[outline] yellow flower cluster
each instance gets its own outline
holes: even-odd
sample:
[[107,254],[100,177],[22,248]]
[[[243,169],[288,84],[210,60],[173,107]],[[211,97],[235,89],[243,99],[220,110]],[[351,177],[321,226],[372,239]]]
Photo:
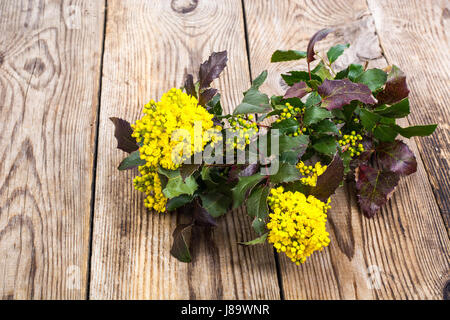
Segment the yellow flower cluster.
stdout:
[[283,186],[271,190],[271,194],[268,198],[268,203],[271,209],[270,220],[266,227],[269,229],[268,242],[272,243],[278,252],[284,252],[294,262],[298,265],[304,262],[315,250],[321,250],[330,243],[329,234],[326,230],[327,210],[331,207],[326,203],[322,202],[311,195],[307,197],[302,193],[298,192],[284,192]]
[[259,130],[256,122],[253,122],[254,116],[249,114],[246,119],[244,115],[237,115],[232,118],[228,121],[231,127],[229,131],[235,134],[232,138],[228,138],[226,142],[228,146],[232,146],[234,150],[236,148],[240,150],[244,150],[246,146],[250,144],[250,140],[256,135]]
[[357,142],[363,139],[361,135],[355,133],[357,132],[353,131],[352,130],[350,134],[344,134],[340,140],[338,141],[340,146],[342,147],[347,146],[348,150],[350,151],[350,155],[351,157],[358,156],[364,151],[364,147],[363,144]]
[[317,178],[325,172],[327,168],[327,165],[322,166],[320,162],[317,162],[314,166],[314,167],[310,165],[308,166],[303,163],[305,162],[299,161],[296,166],[297,168],[304,177],[300,180],[303,184],[315,187],[317,183]]
[[[290,103],[286,103],[285,106],[287,107],[283,109],[281,114],[280,114],[278,119],[275,122],[277,123],[290,118],[294,117],[303,116],[303,115],[305,111],[305,107],[301,108],[297,107],[293,107]],[[296,136],[301,135],[305,133],[307,129],[305,128],[299,128],[296,132],[288,134],[290,136]]]
[[162,96],[159,102],[152,100],[144,106],[144,116],[133,125],[133,136],[141,146],[139,150],[141,159],[145,160],[146,164],[139,167],[141,175],[134,179],[134,185],[137,190],[147,193],[148,198],[144,201],[147,207],[161,212],[165,211],[165,207],[167,200],[162,193],[161,182],[157,172],[158,166],[171,170],[177,169],[183,161],[189,158],[196,152],[201,152],[209,141],[214,139],[212,115],[199,105],[196,98],[188,95],[179,89],[172,88]]

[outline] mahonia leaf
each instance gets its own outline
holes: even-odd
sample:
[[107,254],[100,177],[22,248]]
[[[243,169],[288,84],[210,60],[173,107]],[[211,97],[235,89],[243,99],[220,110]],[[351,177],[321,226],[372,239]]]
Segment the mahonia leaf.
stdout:
[[125,170],[135,168],[143,165],[147,162],[146,161],[140,158],[140,154],[139,150],[137,150],[133,152],[120,163],[118,169],[121,170]]
[[401,100],[409,96],[409,90],[406,81],[406,76],[396,65],[391,66],[387,77],[387,81],[385,87],[382,91],[378,93],[376,97],[378,101],[378,104],[392,104]]
[[202,202],[202,207],[213,217],[218,217],[224,214],[229,210],[231,205],[232,199],[229,194],[222,193],[218,190],[213,190],[213,191],[201,194],[200,195]]
[[190,176],[196,171],[200,168],[200,164],[182,164],[182,165],[179,170],[180,170],[180,174],[183,180],[184,182],[186,178]]
[[139,149],[139,144],[138,146],[136,139],[132,135],[133,131],[129,122],[125,120],[118,118],[114,117],[110,117],[110,120],[114,123],[115,129],[114,135],[117,140],[117,148],[129,153],[130,153]]
[[309,193],[318,199],[326,203],[328,199],[334,193],[341,183],[344,177],[344,166],[343,161],[340,156],[336,154],[331,163],[327,167],[324,173],[318,176],[316,186],[311,188]]
[[328,61],[329,59],[330,64],[334,63],[344,52],[344,50],[350,46],[350,44],[339,44],[335,46],[331,47],[327,53]]
[[329,33],[333,31],[333,29],[321,29],[312,36],[308,44],[307,49],[307,62],[309,63],[315,60],[315,54],[314,49],[315,43],[319,41],[324,39]]
[[313,148],[318,152],[326,155],[331,156],[335,154],[337,149],[337,144],[336,139],[332,136],[325,136],[315,141],[312,145]]
[[[267,78],[268,74],[268,72],[269,71],[265,70],[261,72],[252,82],[251,88],[258,89],[264,83]],[[245,93],[244,94],[245,96]]]
[[398,173],[380,169],[376,169],[365,165],[360,165],[356,172],[356,185],[358,202],[364,214],[369,218],[373,217],[376,213],[387,201],[397,185],[399,181],[400,177]]
[[188,244],[190,237],[190,232],[191,234],[193,224],[179,224],[175,229],[173,233],[173,243],[170,252],[175,258],[182,262],[191,262],[192,260]]
[[271,62],[279,62],[297,60],[301,59],[306,58],[307,54],[307,53],[303,51],[291,50],[278,50],[273,53],[271,58]]
[[172,198],[167,201],[166,207],[167,211],[172,211],[174,210],[182,207],[189,203],[191,203],[194,198],[192,195],[188,195],[184,194],[177,197]]
[[244,201],[247,196],[251,191],[264,177],[258,173],[253,175],[244,177],[240,177],[238,182],[236,186],[232,189],[231,188],[233,200],[233,208],[236,208],[240,206]]
[[292,164],[296,164],[305,152],[308,146],[309,142],[309,136],[305,135],[293,136],[284,135],[284,134],[279,137],[279,146],[280,162],[287,162]]
[[181,175],[179,170],[170,170],[161,168],[158,168],[158,172],[168,178],[167,183],[165,187],[162,191],[166,198],[173,198],[179,196],[183,194],[193,195],[196,190],[198,186],[195,179],[191,176],[187,177],[184,181]]
[[383,105],[375,109],[374,112],[382,116],[390,118],[402,118],[407,116],[410,112],[410,107],[408,98],[405,98],[399,102],[390,106]]
[[270,181],[275,184],[282,183],[292,182],[293,181],[300,180],[301,176],[299,171],[294,164],[286,163],[287,162],[283,162],[279,164],[279,167],[278,172],[274,174],[269,176],[270,177]]
[[267,198],[270,192],[270,187],[266,186],[257,186],[251,193],[246,203],[247,213],[250,217],[254,218],[252,225],[254,229],[257,234],[262,234],[265,229],[265,221],[269,213],[269,209],[267,203]]
[[283,97],[283,99],[294,98],[301,98],[308,94],[311,90],[307,85],[305,82],[301,81],[301,82],[296,83],[288,89]]
[[191,74],[187,74],[185,82],[184,87],[187,94],[195,97],[196,99],[197,97],[197,95],[195,87],[193,80],[193,75]]
[[[289,71],[288,74],[282,74],[281,76],[288,86],[291,86],[298,82],[303,81],[309,81],[309,76],[308,72],[304,71]],[[318,75],[312,74],[311,77],[312,80],[317,80],[321,84],[322,80]]]
[[322,106],[330,110],[337,108],[341,109],[345,105],[349,104],[352,100],[357,100],[366,104],[374,104],[377,102],[373,96],[371,91],[365,84],[354,83],[347,79],[339,80],[331,80],[325,79],[323,84],[318,87],[318,92],[322,98]]
[[387,79],[387,75],[384,71],[380,69],[374,68],[375,69],[370,69],[360,74],[355,80],[356,82],[364,84],[368,86],[371,91],[375,91],[379,89],[385,84]]
[[376,153],[381,167],[385,169],[399,174],[405,176],[413,173],[417,171],[417,163],[414,154],[405,143],[399,140],[395,140],[394,142],[388,143],[383,143],[379,144],[376,148]]
[[203,106],[206,106],[209,101],[211,101],[216,94],[218,90],[214,88],[207,88],[209,89],[201,90],[201,91],[199,95],[199,104]]
[[252,245],[261,244],[265,243],[268,235],[268,233],[266,233],[261,236],[257,238],[247,242],[239,242],[239,244],[244,245]]
[[207,227],[213,227],[217,226],[217,224],[214,218],[210,212],[205,208],[199,205],[200,204],[196,201],[195,200],[193,207],[193,220],[195,224],[195,225]]
[[227,51],[220,52],[213,52],[206,62],[204,62],[200,65],[199,76],[200,90],[208,87],[214,79],[218,78],[220,74],[226,66],[228,58],[227,57]]
[[434,124],[430,125],[424,125],[412,126],[404,128],[401,127],[397,125],[393,126],[396,132],[397,132],[404,137],[409,139],[410,138],[414,136],[427,136],[432,134],[435,130],[437,126],[437,124]]
[[326,109],[321,107],[312,106],[306,108],[304,117],[303,121],[306,126],[307,124],[307,126],[312,124],[317,123],[327,118],[331,118],[332,116],[331,112]]

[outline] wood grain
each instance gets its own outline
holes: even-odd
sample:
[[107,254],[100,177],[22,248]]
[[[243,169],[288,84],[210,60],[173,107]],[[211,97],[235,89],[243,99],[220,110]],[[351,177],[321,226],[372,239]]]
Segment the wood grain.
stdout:
[[450,46],[449,42],[450,32],[450,1],[446,0],[429,1],[411,0],[406,7],[403,1],[375,1],[369,0],[368,4],[373,16],[387,62],[401,65],[403,70],[409,75],[408,83],[411,90],[412,112],[410,119],[413,124],[432,123],[438,123],[438,127],[435,133],[429,137],[415,139],[420,152],[448,231],[450,231],[450,187],[448,182],[450,178],[450,136],[449,131],[450,103]]
[[241,98],[242,91],[250,85],[246,52],[241,0],[213,1],[131,1],[108,1],[107,21],[102,92],[93,243],[92,270],[90,299],[241,299],[279,298],[279,291],[272,248],[264,247],[245,248],[237,245],[237,241],[250,240],[253,236],[249,221],[242,211],[236,211],[220,220],[219,226],[209,234],[196,230],[193,237],[197,245],[194,249],[194,263],[188,264],[179,262],[169,254],[172,239],[171,235],[179,218],[174,214],[157,214],[147,211],[143,205],[144,195],[133,189],[132,181],[135,171],[117,172],[117,165],[126,154],[114,148],[113,126],[108,117],[117,116],[133,121],[140,117],[143,105],[151,99],[158,99],[168,88],[181,86],[186,72],[193,72],[212,51],[228,50],[229,64],[220,80],[215,82],[216,87],[222,92],[225,109],[230,112]]
[[87,269],[89,257],[90,207],[95,128],[97,112],[100,71],[100,58],[103,33],[103,1],[43,1],[0,1],[0,131],[0,241],[0,299],[85,299],[87,284]]
[[[282,280],[285,297],[289,299],[441,299],[450,275],[449,266],[450,242],[414,139],[407,143],[418,157],[418,173],[402,180],[395,194],[378,216],[370,220],[363,217],[356,204],[353,185],[349,184],[338,190],[333,199],[328,224],[331,236],[331,245],[319,254],[315,254],[304,264],[297,267],[282,255],[280,259]],[[375,24],[365,1],[286,1],[245,0],[245,4],[250,52],[251,70],[256,74],[264,69],[269,69],[269,79],[261,89],[271,94],[282,94],[286,88],[280,80],[280,73],[295,69],[306,69],[305,62],[270,64],[270,55],[277,49],[290,49],[305,50],[309,37],[321,27],[336,27],[338,31],[317,46],[319,52],[335,43],[351,43],[352,49],[341,59],[340,64],[368,60],[372,66],[386,65],[375,31]],[[402,66],[412,63],[405,57],[403,61],[388,61]],[[431,116],[435,111],[430,108],[428,123],[440,120]],[[434,152],[430,152],[429,157],[440,157]],[[413,63],[425,65],[426,61],[422,60]],[[419,113],[414,107],[412,113]],[[412,47],[418,42],[411,42]],[[417,95],[413,95],[413,103]],[[426,98],[425,93],[419,93]]]

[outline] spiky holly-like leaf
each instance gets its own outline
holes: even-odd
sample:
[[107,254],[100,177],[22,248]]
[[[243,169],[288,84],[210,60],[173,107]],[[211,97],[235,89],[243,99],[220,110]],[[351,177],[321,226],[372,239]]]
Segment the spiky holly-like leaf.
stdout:
[[334,194],[335,190],[338,188],[344,177],[344,166],[343,161],[340,156],[336,154],[331,163],[327,167],[325,171],[322,175],[318,176],[316,186],[310,189],[309,194],[311,194],[321,201],[326,202],[331,195]]
[[318,92],[322,98],[322,106],[330,110],[338,108],[341,109],[345,105],[349,104],[352,100],[357,100],[366,104],[375,104],[376,102],[375,98],[372,95],[371,91],[366,85],[358,83],[354,83],[347,79],[339,80],[331,80],[325,79],[322,85],[318,86]]
[[197,98],[197,96],[192,74],[187,74],[185,82],[184,87],[187,94],[193,96]]
[[357,171],[356,184],[358,202],[364,214],[369,218],[373,217],[376,213],[387,201],[397,185],[401,176],[397,173],[381,169],[376,169],[372,167],[364,165],[360,165]]
[[220,52],[213,52],[206,62],[204,62],[200,65],[199,76],[200,90],[208,87],[214,79],[218,78],[220,74],[226,66],[228,58],[227,57],[227,51]]
[[303,51],[291,50],[278,50],[273,53],[271,58],[271,62],[279,62],[297,60],[301,59],[306,58],[307,54],[307,53]]
[[376,153],[379,160],[379,163],[383,168],[401,175],[404,176],[411,174],[417,171],[417,163],[414,154],[405,143],[399,140],[395,140],[394,142],[388,143],[382,143],[376,147]]
[[406,76],[397,66],[393,65],[390,69],[387,77],[387,81],[384,89],[376,95],[379,104],[392,104],[401,100],[409,96],[409,90],[406,81]]

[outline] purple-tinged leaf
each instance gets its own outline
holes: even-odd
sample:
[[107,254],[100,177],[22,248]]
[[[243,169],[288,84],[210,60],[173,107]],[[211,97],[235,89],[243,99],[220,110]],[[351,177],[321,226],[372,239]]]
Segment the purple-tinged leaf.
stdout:
[[310,192],[313,196],[322,201],[326,202],[331,195],[334,194],[335,190],[338,188],[344,177],[344,169],[343,160],[336,153],[331,163],[327,167],[325,171],[322,175],[318,176],[316,186],[311,189]]
[[388,200],[398,183],[400,178],[399,174],[389,171],[376,169],[362,164],[356,171],[356,185],[358,202],[363,212],[367,217],[372,218],[377,212]]
[[199,104],[203,106],[206,106],[209,101],[215,96],[218,90],[214,88],[209,88],[200,92],[199,97]]
[[197,201],[194,204],[194,208],[193,217],[195,225],[209,227],[213,227],[217,226],[217,224],[215,220],[211,214],[203,207],[199,205]]
[[334,31],[333,29],[321,29],[312,36],[308,44],[307,49],[307,62],[309,63],[315,60],[315,54],[314,49],[315,43],[319,41],[324,39],[328,34]]
[[331,80],[325,79],[322,85],[318,86],[318,92],[322,98],[322,106],[329,110],[336,109],[342,109],[343,106],[349,104],[352,100],[357,100],[366,104],[374,104],[377,102],[373,96],[370,89],[366,85],[358,83],[354,83],[347,79],[339,80]]
[[184,86],[187,94],[192,96],[197,97],[197,96],[194,83],[193,80],[193,76],[192,74],[188,74],[186,77],[185,83]]
[[208,87],[214,79],[218,78],[220,74],[226,66],[227,60],[228,60],[227,55],[227,51],[220,52],[213,52],[207,61],[203,62],[200,66],[199,74],[200,90]]
[[386,104],[392,104],[397,102],[409,96],[409,90],[406,81],[406,76],[397,66],[393,65],[388,75],[386,84],[384,89],[379,93],[377,95],[378,105]]
[[175,258],[182,262],[191,262],[192,259],[190,254],[188,242],[189,242],[193,224],[181,224],[177,226],[173,233],[173,243],[170,252]]
[[129,153],[131,153],[139,149],[139,146],[135,138],[131,136],[133,132],[129,122],[125,120],[118,118],[114,117],[110,117],[110,120],[114,123],[115,129],[114,135],[117,140],[117,148]]
[[301,98],[308,94],[311,90],[307,85],[305,82],[301,81],[301,82],[296,83],[291,87],[288,89],[283,97],[283,99],[294,98]]
[[414,154],[405,143],[399,140],[395,140],[394,142],[388,143],[383,143],[377,146],[376,153],[378,157],[379,163],[382,168],[386,169],[404,176],[411,174],[417,171],[417,163]]
[[200,164],[182,164],[182,165],[179,170],[180,170],[180,174],[183,180],[184,181],[196,171],[200,168]]

